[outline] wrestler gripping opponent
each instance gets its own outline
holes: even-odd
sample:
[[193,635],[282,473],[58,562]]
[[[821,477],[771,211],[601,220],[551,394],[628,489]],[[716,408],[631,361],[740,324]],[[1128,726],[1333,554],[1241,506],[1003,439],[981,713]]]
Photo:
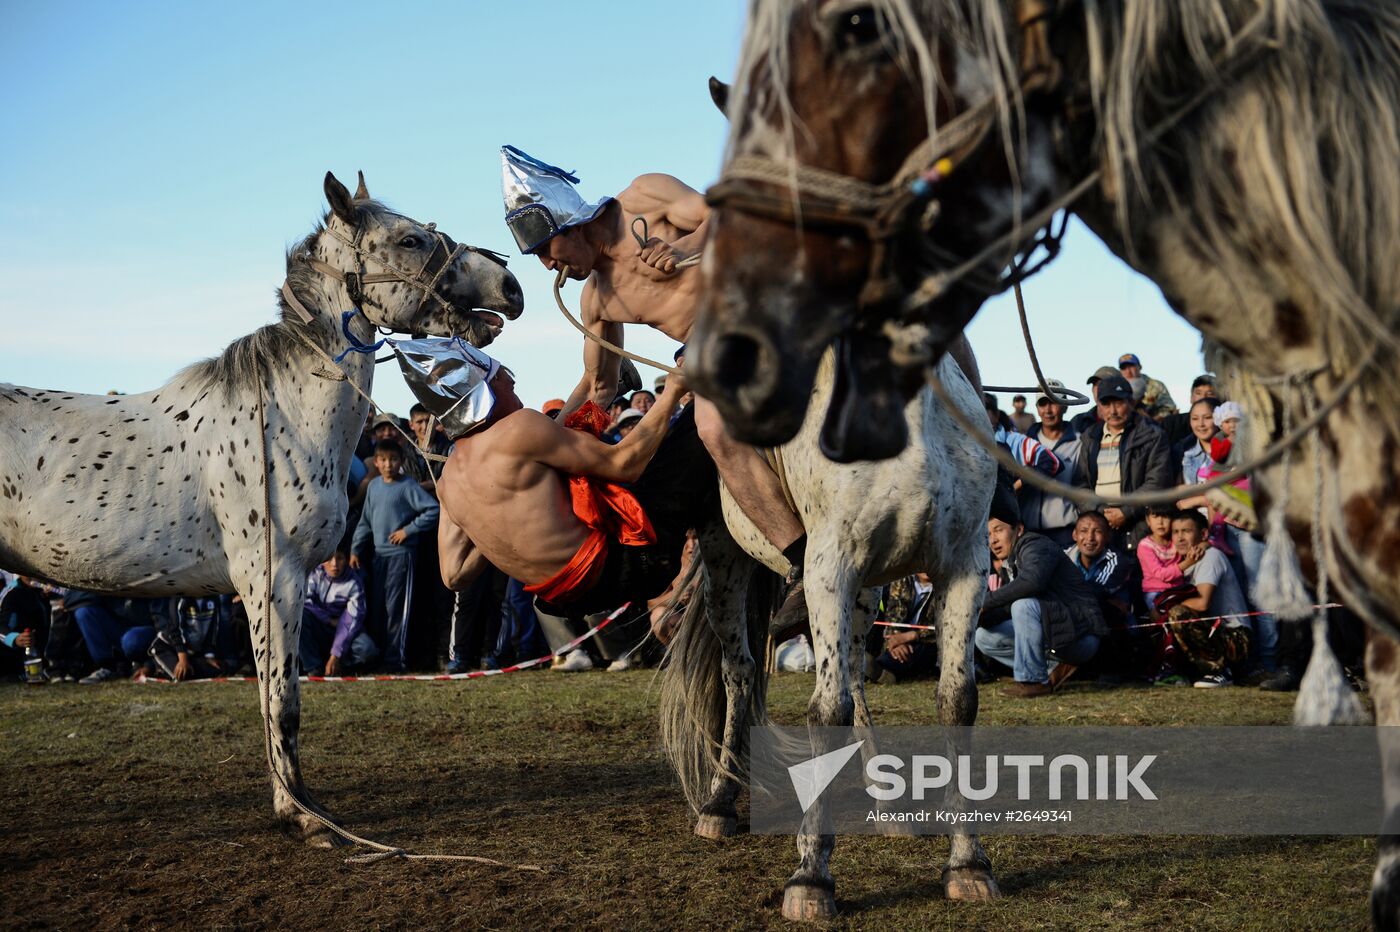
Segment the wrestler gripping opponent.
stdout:
[[[591,331],[617,345],[623,345],[622,324],[645,323],[684,344],[693,325],[700,289],[698,270],[679,265],[703,248],[709,211],[702,195],[669,174],[643,174],[616,197],[586,203],[575,187],[575,175],[539,161],[511,146],[501,149],[506,222],[523,253],[536,255],[551,272],[566,268],[569,278],[585,281],[580,310],[582,321]],[[699,397],[693,405],[697,432],[736,503],[793,567],[788,577],[788,596],[773,623],[784,630],[806,619],[800,581],[806,537],[800,520],[787,505],[778,476],[754,447],[736,442],[726,433],[716,407]],[[615,397],[621,359],[589,339],[584,344],[584,375],[565,405],[565,416],[589,399],[604,406]],[[636,239],[643,227],[649,236],[640,247]]]
[[692,418],[683,414],[668,431],[668,423],[686,389],[681,378],[668,378],[665,391],[632,432],[615,446],[597,438],[606,426],[606,413],[590,402],[565,417],[569,427],[523,405],[515,393],[512,373],[486,354],[459,341],[438,341],[438,354],[421,379],[405,368],[411,387],[455,442],[439,482],[440,504],[448,520],[439,522],[439,556],[444,582],[453,590],[465,589],[488,562],[522,583],[548,613],[566,615],[612,609],[627,601],[645,601],[662,593],[677,575],[687,529],[702,523],[715,506],[715,469],[700,444]]

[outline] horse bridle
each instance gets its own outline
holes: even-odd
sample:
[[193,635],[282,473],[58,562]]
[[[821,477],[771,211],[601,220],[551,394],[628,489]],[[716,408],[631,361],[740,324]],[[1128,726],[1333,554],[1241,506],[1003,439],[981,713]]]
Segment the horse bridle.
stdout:
[[[1000,101],[991,97],[953,117],[937,134],[915,147],[889,181],[875,184],[843,173],[757,156],[738,156],[726,166],[719,181],[706,192],[707,203],[714,208],[726,207],[746,214],[826,231],[855,232],[872,244],[866,280],[857,300],[858,310],[889,304],[910,291],[896,273],[894,241],[908,230],[930,231],[942,210],[936,186],[980,150],[997,122]],[[1018,0],[1016,11],[1021,34],[1020,91],[1023,96],[1051,91],[1058,87],[1064,70],[1049,48],[1049,27],[1060,11],[1056,0]],[[1032,228],[1041,231],[1019,260],[1012,256],[1010,275],[991,274],[921,238],[921,248],[928,256],[956,266],[957,277],[989,295],[999,293],[1042,268],[1057,253],[1065,225],[1056,230],[1049,220]],[[949,273],[936,275],[941,290],[952,282]],[[1029,261],[1041,246],[1046,255],[1034,264]],[[934,289],[919,287],[915,292],[926,295]],[[904,313],[918,309],[905,303]],[[985,261],[986,249],[975,258]]]
[[[417,272],[410,272],[368,252],[362,245],[365,229],[362,225],[355,226],[353,237],[347,237],[328,222],[325,232],[349,247],[358,258],[358,269],[353,272],[343,271],[307,253],[297,254],[294,259],[345,285],[348,295],[357,307],[366,304],[385,310],[365,293],[364,286],[384,282],[402,282],[422,293],[417,311],[432,297],[448,312],[454,309],[452,302],[438,291],[438,284],[445,273],[464,252],[479,254],[505,268],[508,257],[489,249],[457,243],[448,235],[438,230],[435,223],[428,223],[425,227],[434,240],[433,249]],[[293,295],[289,282],[284,282],[281,292],[291,307],[308,324],[315,316]],[[366,263],[371,261],[388,270],[381,273],[366,273]]]

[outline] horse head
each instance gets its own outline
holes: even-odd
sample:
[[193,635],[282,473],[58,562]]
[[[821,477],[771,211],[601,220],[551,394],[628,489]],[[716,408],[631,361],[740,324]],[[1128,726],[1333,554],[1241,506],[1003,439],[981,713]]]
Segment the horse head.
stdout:
[[305,274],[318,273],[343,284],[348,297],[372,324],[399,332],[462,336],[475,346],[487,346],[503,328],[503,317],[516,320],[523,311],[523,292],[516,278],[507,270],[505,257],[486,249],[458,244],[430,223],[424,224],[391,210],[369,196],[362,173],[354,195],[328,171],[324,187],[330,209],[322,230],[309,241],[310,246],[293,254],[292,263],[301,263]]
[[[938,359],[989,295],[1002,288],[999,273],[1019,244],[983,257],[986,249],[1047,203],[1059,178],[1045,97],[1025,76],[1048,61],[1043,26],[1022,25],[1025,54],[1015,46],[986,54],[985,34],[1003,17],[1031,19],[1030,7],[1054,7],[1042,0],[996,3],[822,0],[757,0],[751,10],[735,88],[710,91],[732,122],[723,175],[708,197],[716,211],[706,249],[704,302],[692,338],[688,374],[700,394],[718,404],[736,438],[768,446],[789,440],[802,424],[819,358],[835,340],[841,366],[822,434],[823,449],[836,460],[895,456],[905,444],[903,405],[923,383],[923,369]],[[937,273],[951,269],[960,273],[940,284]]]

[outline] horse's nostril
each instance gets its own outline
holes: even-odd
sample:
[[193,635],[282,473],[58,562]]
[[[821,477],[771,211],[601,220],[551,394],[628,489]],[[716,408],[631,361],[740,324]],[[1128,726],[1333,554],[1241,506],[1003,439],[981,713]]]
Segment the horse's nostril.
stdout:
[[758,343],[748,335],[730,333],[716,339],[713,346],[715,363],[713,372],[717,382],[721,385],[737,388],[748,384],[755,375],[760,353]]
[[504,295],[507,300],[512,303],[519,303],[523,301],[523,293],[522,288],[517,280],[513,279],[508,279],[505,284],[504,289]]

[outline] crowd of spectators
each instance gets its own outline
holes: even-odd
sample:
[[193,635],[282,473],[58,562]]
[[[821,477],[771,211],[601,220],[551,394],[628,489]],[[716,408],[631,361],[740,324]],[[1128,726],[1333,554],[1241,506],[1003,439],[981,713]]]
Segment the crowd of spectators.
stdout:
[[[1149,509],[1129,506],[1084,510],[1067,498],[1014,479],[1003,470],[987,530],[993,569],[975,637],[980,678],[1011,674],[1007,695],[1024,698],[1049,694],[1070,676],[1094,676],[1101,684],[1131,681],[1212,688],[1245,683],[1271,690],[1295,690],[1312,646],[1309,625],[1286,625],[1259,609],[1252,596],[1264,554],[1246,476],[1204,494],[1183,493],[1174,503]],[[1247,413],[1208,372],[1194,379],[1187,408],[1180,411],[1165,385],[1144,373],[1138,356],[1128,353],[1088,377],[1093,404],[1067,421],[1067,406],[1042,394],[1031,416],[1025,395],[1014,396],[1010,415],[1000,410],[995,396],[986,396],[985,405],[996,440],[1020,464],[1104,497],[1202,484],[1242,462],[1234,440]],[[922,604],[904,594],[920,582],[912,578],[889,588],[882,622],[868,643],[871,677],[886,684],[930,674],[936,669],[936,619],[923,618]],[[1357,667],[1360,623],[1341,610],[1331,618],[1333,644]]]
[[[451,444],[424,407],[415,404],[406,422],[387,412],[369,417],[349,470],[347,532],[331,557],[308,574],[298,650],[303,675],[337,676],[361,673],[452,672],[497,668],[543,656],[585,631],[597,618],[561,618],[539,614],[520,583],[490,569],[465,592],[452,594],[442,583],[437,564],[436,533],[439,514],[435,482]],[[47,680],[95,684],[130,676],[181,680],[252,672],[252,651],[247,616],[236,594],[210,598],[117,598],[6,576],[0,579],[0,675],[21,676],[26,653],[41,656]],[[637,607],[594,638],[556,660],[555,670],[576,671],[602,666],[620,670],[660,655],[653,638],[647,650],[633,651],[655,621],[665,639],[680,613],[659,605]],[[605,440],[618,443],[655,402],[654,391],[638,390],[615,400]],[[545,413],[556,417],[565,403],[557,398],[543,405]]]
[[[1281,626],[1251,601],[1263,554],[1245,478],[1204,495],[1184,494],[1169,507],[1080,509],[1069,499],[1016,480],[1003,471],[987,528],[993,568],[975,639],[981,677],[1010,672],[1013,697],[1044,696],[1072,675],[1212,687],[1251,682],[1267,689],[1295,689],[1310,645],[1307,625]],[[331,557],[308,575],[298,652],[303,673],[311,675],[499,668],[561,649],[601,617],[559,618],[540,612],[520,583],[490,570],[462,593],[445,589],[437,568],[435,480],[451,445],[425,409],[415,404],[406,422],[385,412],[368,420],[349,473],[347,533]],[[1101,497],[1199,484],[1233,467],[1240,458],[1234,442],[1245,412],[1208,373],[1193,381],[1188,408],[1179,411],[1166,386],[1143,372],[1139,358],[1131,353],[1089,376],[1093,403],[1071,419],[1065,406],[1052,398],[1015,396],[1008,415],[989,394],[984,402],[995,440],[1025,466]],[[250,671],[249,623],[238,598],[118,599],[9,579],[0,600],[0,673],[17,675],[26,652],[42,656],[50,679],[98,683],[129,675],[180,680]],[[889,586],[878,626],[868,642],[870,678],[887,684],[933,674],[938,668],[937,617],[926,617],[932,582],[918,575]],[[684,570],[672,590],[554,660],[558,670],[619,669],[658,659],[690,591],[679,591]],[[640,389],[612,401],[605,441],[619,442],[655,403],[656,392]],[[554,398],[541,408],[555,418],[566,403]]]

